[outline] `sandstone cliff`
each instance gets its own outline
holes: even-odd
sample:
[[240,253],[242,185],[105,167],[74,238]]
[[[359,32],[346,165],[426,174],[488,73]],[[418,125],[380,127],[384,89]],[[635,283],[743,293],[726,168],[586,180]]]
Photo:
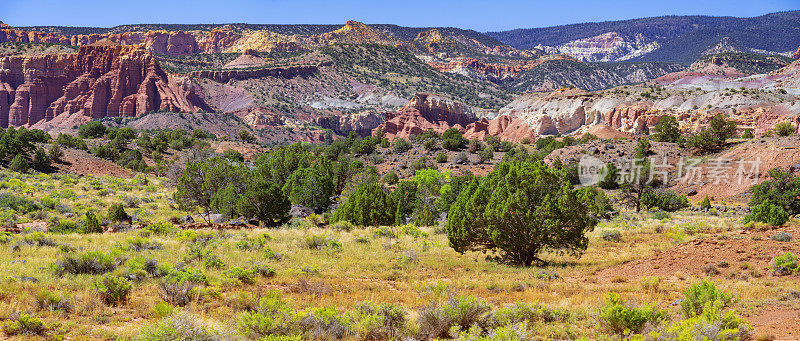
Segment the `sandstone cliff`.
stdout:
[[27,31],[15,29],[1,22],[0,23],[0,43],[8,42],[29,43],[46,43],[69,44],[69,39],[66,37],[43,32]]
[[452,101],[438,96],[424,93],[416,93],[405,106],[396,112],[386,114],[386,121],[376,128],[383,130],[388,138],[399,137],[408,137],[432,129],[440,133],[450,128],[455,128],[462,130],[469,124],[475,122],[478,118],[472,108],[459,102]]
[[80,114],[94,118],[113,116],[131,116],[159,110],[189,112],[209,109],[192,89],[194,85],[185,78],[175,77],[162,70],[150,53],[140,46],[122,46],[106,42],[98,44],[82,46],[76,54],[24,56],[8,56],[0,59],[0,127],[31,125],[43,120],[51,120],[58,115]]

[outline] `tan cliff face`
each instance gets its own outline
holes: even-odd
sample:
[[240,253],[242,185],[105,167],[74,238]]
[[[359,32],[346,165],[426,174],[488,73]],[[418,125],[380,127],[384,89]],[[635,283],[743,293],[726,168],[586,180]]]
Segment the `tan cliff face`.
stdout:
[[122,46],[105,41],[94,45],[82,46],[76,54],[25,56],[11,56],[0,58],[0,123],[3,127],[31,125],[43,121],[48,121],[62,114],[80,114],[93,118],[139,115],[158,110],[188,112],[207,110],[207,106],[195,94],[192,83],[185,79],[169,75],[160,68],[150,53],[140,46]]
[[44,43],[65,44],[69,44],[69,38],[59,35],[50,34],[50,33],[30,31],[15,29],[1,22],[0,23],[0,43],[10,42],[25,43]]

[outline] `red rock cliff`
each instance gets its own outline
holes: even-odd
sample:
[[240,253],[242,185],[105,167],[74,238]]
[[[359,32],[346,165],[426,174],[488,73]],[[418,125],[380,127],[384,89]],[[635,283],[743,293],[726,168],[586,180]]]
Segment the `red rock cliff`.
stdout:
[[0,58],[0,127],[30,125],[43,120],[50,120],[59,115],[80,113],[95,118],[138,115],[157,110],[188,112],[208,110],[208,106],[195,94],[192,82],[167,74],[157,63],[150,53],[140,46],[122,46],[114,44],[83,45],[76,54],[21,56],[9,56]]
[[427,130],[432,129],[440,133],[452,127],[462,130],[469,124],[476,121],[477,117],[469,106],[433,95],[424,93],[416,93],[405,106],[396,112],[386,114],[386,121],[376,128],[385,132],[387,137],[407,137],[411,135],[415,135]]

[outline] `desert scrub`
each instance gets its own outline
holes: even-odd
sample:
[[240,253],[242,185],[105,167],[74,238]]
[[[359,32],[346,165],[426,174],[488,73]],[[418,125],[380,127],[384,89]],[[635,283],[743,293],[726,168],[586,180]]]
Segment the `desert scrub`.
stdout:
[[200,317],[187,312],[180,311],[162,319],[157,322],[150,324],[144,326],[139,334],[135,339],[144,341],[157,340],[228,340],[235,339],[233,332],[215,326],[215,324],[207,323]]
[[741,341],[752,340],[752,329],[747,322],[733,311],[723,311],[725,304],[721,301],[717,300],[712,302],[707,302],[703,308],[701,314],[679,321],[671,323],[665,330],[651,333],[649,337],[660,340],[737,340]]
[[127,249],[134,252],[139,252],[147,250],[158,250],[163,249],[163,244],[159,242],[154,241],[141,237],[134,237],[126,239],[127,245]]
[[87,234],[90,233],[102,233],[103,231],[102,226],[97,218],[93,212],[87,211],[82,219],[81,219],[79,227],[79,232]]
[[788,242],[792,241],[792,237],[789,233],[783,232],[778,232],[770,237],[771,240],[783,242]]
[[622,239],[620,231],[616,230],[606,230],[602,232],[601,237],[603,240],[613,242],[620,242]]
[[39,335],[44,336],[48,331],[48,329],[41,320],[28,314],[20,314],[18,317],[9,319],[2,323],[2,328],[5,334],[9,336],[22,335]]
[[112,271],[117,268],[117,263],[115,255],[105,253],[97,251],[90,251],[83,253],[73,252],[65,253],[61,260],[57,261],[53,266],[56,274],[61,275],[67,273],[76,275],[81,274],[90,274],[94,275],[103,274]]
[[144,227],[145,230],[149,231],[154,234],[163,236],[168,235],[178,230],[173,224],[166,222],[157,222],[155,223],[151,223]]
[[182,307],[188,304],[197,297],[196,293],[194,290],[197,284],[189,282],[179,282],[163,280],[158,284],[159,293],[159,297],[166,302],[168,302],[173,305]]
[[116,306],[118,306],[126,303],[133,286],[132,282],[126,278],[111,274],[107,274],[96,279],[94,284],[100,296],[106,304]]
[[342,244],[331,236],[325,235],[313,235],[305,238],[304,241],[304,246],[309,249],[316,250],[326,249],[335,250],[341,250]]
[[472,297],[463,297],[452,296],[442,301],[435,301],[419,310],[418,324],[420,334],[425,338],[450,338],[454,336],[450,334],[452,328],[457,326],[462,330],[469,330],[472,326],[485,322],[487,315],[491,310],[490,306],[483,301]]
[[492,312],[489,318],[489,324],[496,328],[513,324],[524,322],[528,325],[538,322],[548,323],[561,322],[565,322],[569,319],[570,315],[567,311],[553,309],[544,304],[537,302],[532,303],[518,302],[498,309]]
[[644,329],[646,325],[656,325],[667,319],[667,314],[659,310],[655,305],[651,304],[641,307],[634,306],[629,303],[623,302],[619,294],[613,292],[608,294],[605,305],[600,308],[598,312],[600,323],[605,330],[609,332],[621,335],[628,335],[641,333]]
[[780,255],[773,258],[770,264],[771,268],[775,274],[780,275],[787,275],[796,274],[800,273],[800,265],[798,262],[798,257],[791,252],[787,252],[781,255]]
[[224,273],[225,277],[232,280],[245,284],[251,285],[256,283],[255,278],[257,274],[256,270],[249,269],[245,269],[238,267],[231,267]]
[[263,249],[268,241],[273,239],[270,235],[265,233],[261,235],[254,238],[249,237],[245,237],[238,241],[235,245],[238,249],[248,251],[255,251]]
[[74,308],[71,299],[65,295],[42,289],[42,290],[37,291],[34,301],[36,309],[40,311],[45,310],[51,311],[60,310],[66,312],[71,312]]
[[722,308],[727,307],[733,301],[733,295],[717,290],[714,282],[704,280],[690,286],[684,293],[684,299],[680,301],[681,312],[685,318],[690,318],[696,316],[701,315],[705,306],[710,303],[715,305],[718,301]]

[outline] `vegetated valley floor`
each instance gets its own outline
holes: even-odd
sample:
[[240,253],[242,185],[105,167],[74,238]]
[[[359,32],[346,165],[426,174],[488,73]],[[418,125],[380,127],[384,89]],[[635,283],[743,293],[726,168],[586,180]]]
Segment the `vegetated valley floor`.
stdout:
[[[4,237],[5,246],[0,249],[0,310],[5,314],[26,312],[38,316],[51,328],[71,339],[101,339],[132,338],[160,319],[158,279],[145,276],[136,282],[129,302],[117,307],[103,304],[96,293],[94,275],[55,275],[51,266],[63,257],[63,248],[114,253],[125,259],[156,260],[159,266],[176,266],[183,262],[208,277],[199,297],[180,309],[221,328],[236,328],[233,322],[248,302],[276,289],[296,309],[330,306],[350,310],[363,301],[396,303],[408,311],[410,319],[418,318],[417,310],[443,295],[476,296],[497,307],[516,302],[539,302],[568,313],[568,319],[538,323],[530,329],[543,339],[608,338],[597,327],[597,310],[610,291],[640,303],[655,303],[677,317],[676,302],[689,285],[707,277],[715,281],[719,289],[736,294],[735,308],[755,327],[755,336],[772,336],[781,339],[800,339],[800,282],[798,276],[776,276],[769,270],[769,259],[785,252],[800,249],[798,221],[793,219],[786,227],[744,230],[740,216],[723,213],[675,213],[669,218],[657,221],[648,213],[625,212],[613,220],[601,223],[590,235],[589,248],[581,259],[548,255],[549,266],[522,268],[487,262],[482,254],[454,252],[440,227],[376,227],[346,231],[335,230],[312,219],[300,219],[280,229],[181,230],[161,231],[136,230],[98,234],[23,234]],[[5,172],[0,187],[38,199],[48,197],[68,206],[101,207],[122,200],[129,203],[128,211],[146,220],[158,220],[179,214],[170,202],[171,189],[162,183],[163,179],[121,178],[63,175],[23,175]],[[227,267],[251,268],[254,264],[268,265],[276,271],[273,277],[257,277],[252,285],[231,279],[223,269],[192,259],[191,241],[205,235],[210,241],[206,249]],[[72,307],[68,312],[43,308],[36,303],[42,289],[67,296]],[[336,240],[341,247],[310,248],[308,239],[314,236]],[[620,241],[606,240],[601,237],[606,230],[622,231]],[[796,237],[793,241],[782,242],[769,239],[780,231]],[[129,261],[119,265],[121,271],[131,273],[139,271]],[[162,247],[153,249],[131,247],[144,241]],[[37,217],[24,217],[18,224],[37,222]],[[55,211],[56,218],[67,215]]]

